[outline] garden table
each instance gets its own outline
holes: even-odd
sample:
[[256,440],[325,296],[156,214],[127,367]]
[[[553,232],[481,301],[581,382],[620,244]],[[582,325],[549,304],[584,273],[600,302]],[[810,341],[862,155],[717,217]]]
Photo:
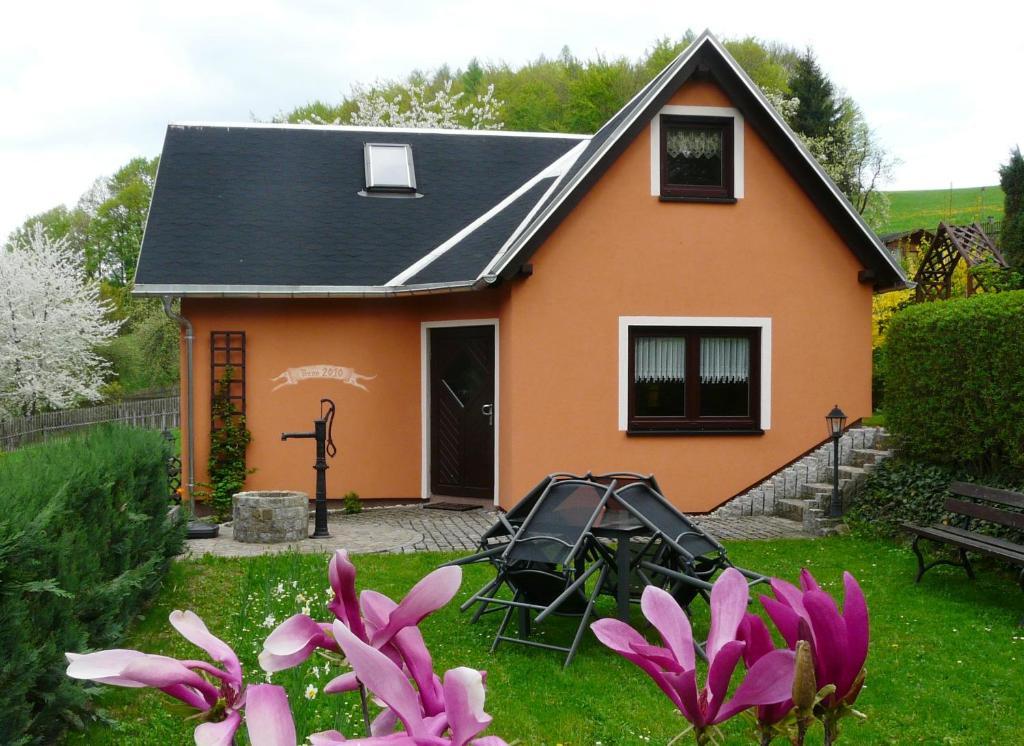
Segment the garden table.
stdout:
[[617,609],[617,618],[628,623],[630,615],[630,587],[632,555],[630,549],[631,538],[638,536],[651,536],[651,529],[627,511],[623,510],[606,511],[592,529],[592,535],[598,539],[604,539],[615,542],[616,591]]

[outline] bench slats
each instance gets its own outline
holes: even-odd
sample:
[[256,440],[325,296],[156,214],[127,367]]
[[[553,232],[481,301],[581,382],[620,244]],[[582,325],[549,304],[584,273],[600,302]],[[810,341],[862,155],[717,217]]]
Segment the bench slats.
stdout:
[[961,529],[953,531],[948,527],[931,526],[927,527],[914,524],[904,524],[906,528],[925,538],[932,539],[1004,559],[1019,565],[1024,565],[1024,548],[1014,549],[1006,549],[986,541],[992,538],[981,535],[974,535]]
[[968,539],[974,540],[980,542],[1008,551],[1015,552],[1024,556],[1024,547],[1009,540],[978,533],[954,526],[946,526],[945,529],[950,533]]
[[950,484],[949,491],[953,494],[982,500],[1011,507],[1024,509],[1024,494],[1002,489],[993,488],[972,483],[955,481]]
[[947,497],[945,504],[945,511],[1017,529],[1024,530],[1024,514],[1012,512],[993,507]]

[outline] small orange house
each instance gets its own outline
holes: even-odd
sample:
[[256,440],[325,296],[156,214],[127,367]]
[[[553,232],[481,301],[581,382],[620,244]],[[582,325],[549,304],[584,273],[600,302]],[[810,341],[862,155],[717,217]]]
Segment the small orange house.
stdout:
[[871,294],[905,286],[906,279],[888,252],[720,43],[705,32],[593,136],[284,125],[171,125],[168,129],[136,280],[136,295],[181,299],[183,403],[192,391],[194,446],[183,454],[193,482],[205,481],[212,382],[230,359],[241,381],[234,389],[252,432],[248,489],[314,489],[313,448],[279,437],[283,431],[310,430],[323,396],[337,403],[328,497],[355,491],[369,500],[466,496],[509,507],[547,472],[628,470],[655,473],[670,499],[687,512],[710,511],[823,441],[825,413],[838,401],[853,421],[871,413]]

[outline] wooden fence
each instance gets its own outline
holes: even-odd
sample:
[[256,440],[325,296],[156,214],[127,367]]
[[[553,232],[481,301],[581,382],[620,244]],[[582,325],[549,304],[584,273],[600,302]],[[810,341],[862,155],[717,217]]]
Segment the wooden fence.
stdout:
[[0,451],[11,451],[21,446],[102,423],[114,422],[136,427],[162,430],[180,427],[180,396],[126,401],[112,404],[46,413],[18,418],[6,422],[0,421]]

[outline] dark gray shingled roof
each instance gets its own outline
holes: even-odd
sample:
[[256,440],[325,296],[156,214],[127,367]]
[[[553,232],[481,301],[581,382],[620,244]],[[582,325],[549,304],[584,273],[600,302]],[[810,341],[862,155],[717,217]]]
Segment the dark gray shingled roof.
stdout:
[[[382,286],[515,192],[581,141],[579,136],[538,136],[498,133],[451,133],[320,127],[170,125],[167,133],[136,278],[137,286]],[[363,142],[399,142],[411,144],[420,198],[358,195],[364,186]],[[479,250],[459,253],[465,257],[479,256],[477,263],[447,261],[446,281],[474,280],[504,240],[485,256]],[[526,214],[523,210],[514,225],[497,215],[491,222],[503,229],[507,238]],[[540,195],[531,189],[535,204]]]
[[475,279],[493,258],[497,252],[514,234],[516,230],[553,184],[554,176],[539,181],[510,204],[453,247],[408,280],[408,284],[439,283],[456,282],[465,278]]
[[[692,75],[708,77],[720,85],[749,123],[765,140],[865,266],[861,279],[882,290],[907,286],[906,278],[887,250],[742,69],[715,38],[706,31],[592,136],[555,136],[532,133],[372,129],[277,125],[171,125],[167,134],[136,279],[137,295],[360,295],[478,288],[513,276],[674,93]],[[363,197],[363,142],[411,143],[421,199]]]

